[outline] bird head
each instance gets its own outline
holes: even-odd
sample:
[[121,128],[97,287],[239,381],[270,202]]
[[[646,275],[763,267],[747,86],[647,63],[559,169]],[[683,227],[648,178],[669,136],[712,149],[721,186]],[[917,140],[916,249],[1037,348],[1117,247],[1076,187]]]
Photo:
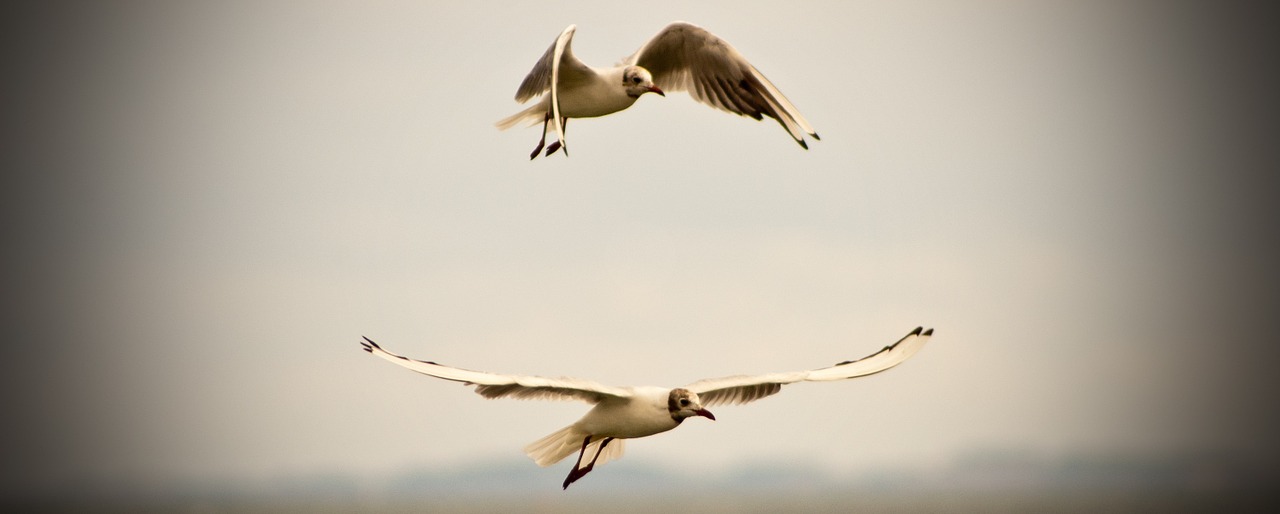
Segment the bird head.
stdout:
[[627,66],[623,72],[623,86],[630,97],[637,98],[645,93],[652,92],[662,96],[666,96],[664,92],[654,84],[651,73],[646,69],[639,66]]
[[703,407],[697,394],[686,389],[680,388],[672,390],[669,395],[668,402],[668,409],[672,418],[677,421],[681,421],[686,418],[696,416],[702,416],[715,421],[714,415]]

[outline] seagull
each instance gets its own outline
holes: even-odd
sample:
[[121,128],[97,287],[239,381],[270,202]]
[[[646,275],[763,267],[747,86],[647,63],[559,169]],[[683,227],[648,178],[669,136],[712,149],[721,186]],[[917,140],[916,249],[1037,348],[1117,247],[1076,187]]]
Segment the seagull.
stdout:
[[[691,417],[716,418],[706,407],[727,404],[744,404],[778,393],[782,385],[805,381],[833,381],[865,376],[881,372],[904,362],[922,348],[933,334],[933,329],[924,330],[919,326],[897,342],[861,359],[845,361],[829,367],[805,371],[748,376],[742,375],[700,380],[679,388],[647,387],[612,387],[588,380],[566,377],[551,378],[535,376],[497,374],[452,367],[429,361],[415,360],[386,351],[366,336],[361,343],[364,350],[398,365],[423,374],[475,387],[475,392],[486,398],[581,400],[595,405],[578,421],[527,445],[523,451],[541,467],[550,466],[577,452],[577,460],[563,484],[564,489],[591,471],[593,467],[621,457],[623,452],[623,440],[644,437],[672,430]],[[594,455],[584,467],[583,460],[589,451]]]
[[528,108],[497,122],[500,131],[524,123],[530,126],[543,122],[542,138],[529,159],[536,158],[544,147],[549,123],[553,126],[557,140],[546,148],[547,157],[565,145],[565,129],[568,119],[605,116],[630,107],[646,92],[665,96],[665,91],[688,91],[697,101],[725,111],[761,120],[764,115],[776,119],[800,146],[808,150],[805,134],[819,140],[818,135],[789,100],[736,49],[709,31],[687,22],[674,22],[664,28],[633,54],[612,68],[592,68],[573,56],[571,44],[577,25],[565,28],[521,83],[515,96],[516,102],[523,103],[541,95],[541,99]]

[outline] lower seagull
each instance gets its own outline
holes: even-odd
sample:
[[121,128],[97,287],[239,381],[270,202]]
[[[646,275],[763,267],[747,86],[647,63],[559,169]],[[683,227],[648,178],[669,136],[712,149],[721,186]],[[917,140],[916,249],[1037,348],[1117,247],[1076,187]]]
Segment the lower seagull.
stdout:
[[[551,378],[535,376],[496,374],[451,367],[432,362],[412,359],[388,352],[367,337],[361,343],[364,350],[413,371],[475,387],[475,392],[487,398],[546,399],[567,399],[587,401],[595,406],[578,421],[528,445],[523,450],[540,466],[550,466],[577,452],[579,457],[562,485],[564,489],[591,471],[594,466],[622,457],[624,439],[645,437],[674,429],[687,418],[698,416],[716,420],[707,407],[725,404],[745,404],[780,392],[781,385],[807,381],[834,381],[871,375],[891,368],[905,361],[921,349],[934,332],[919,327],[898,341],[862,359],[845,361],[829,367],[813,370],[748,376],[742,375],[700,380],[679,388],[643,387],[612,387],[588,380],[567,377]],[[583,459],[589,452],[594,454],[584,467]]]

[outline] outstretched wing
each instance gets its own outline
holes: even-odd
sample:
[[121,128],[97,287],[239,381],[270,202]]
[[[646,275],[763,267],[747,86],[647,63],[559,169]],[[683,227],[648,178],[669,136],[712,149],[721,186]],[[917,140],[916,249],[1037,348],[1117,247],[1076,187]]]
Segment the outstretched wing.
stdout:
[[496,374],[469,370],[442,365],[434,362],[411,359],[385,350],[366,336],[361,344],[364,350],[391,362],[420,373],[439,378],[476,386],[475,392],[487,398],[497,398],[510,397],[518,399],[575,399],[595,404],[609,397],[627,397],[632,395],[629,389],[606,386],[592,381],[567,377],[553,378],[530,376]]
[[918,327],[902,339],[869,356],[859,359],[842,362],[830,367],[806,371],[749,376],[734,376],[701,380],[684,387],[698,394],[704,406],[748,403],[780,392],[782,385],[804,381],[825,381],[840,380],[870,375],[889,369],[905,361],[921,349],[933,334],[933,329]]
[[684,22],[675,22],[664,28],[623,63],[645,67],[652,74],[655,85],[666,91],[686,91],[699,102],[730,112],[760,120],[764,115],[776,119],[801,146],[808,149],[804,134],[820,139],[814,130],[785,96],[734,48],[726,42],[703,28]]

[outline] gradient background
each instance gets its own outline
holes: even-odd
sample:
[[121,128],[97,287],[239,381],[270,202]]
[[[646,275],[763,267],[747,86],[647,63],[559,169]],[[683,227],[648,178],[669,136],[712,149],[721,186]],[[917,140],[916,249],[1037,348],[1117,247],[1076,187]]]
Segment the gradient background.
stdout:
[[[376,484],[414,469],[466,469],[478,462],[536,470],[554,499],[567,464],[539,471],[519,448],[585,413],[583,404],[484,401],[463,387],[409,373],[359,351],[362,334],[408,356],[488,371],[587,377],[611,384],[679,385],[704,377],[811,368],[869,354],[920,324],[938,329],[933,343],[898,370],[858,381],[790,386],[781,395],[630,444],[627,458],[600,469],[566,494],[637,466],[713,477],[772,463],[845,477],[952,469],[994,454],[1035,461],[1101,458],[1179,465],[1182,472],[1228,489],[1250,464],[1278,459],[1277,344],[1277,138],[1274,15],[1218,2],[820,2],[791,8],[734,2],[656,2],[603,7],[591,2],[421,4],[408,2],[38,2],[8,10],[4,38],[4,345],[0,383],[4,390],[3,498],[156,497],[179,491],[228,490],[259,481],[337,477],[358,483],[356,501],[387,496]],[[539,130],[496,131],[493,122],[521,108],[510,99],[523,76],[564,26],[577,23],[574,52],[589,65],[611,65],[677,18],[705,26],[737,47],[791,99],[824,138],[803,152],[778,125],[719,113],[682,95],[646,96],[624,113],[570,124],[571,158],[527,159]]]

